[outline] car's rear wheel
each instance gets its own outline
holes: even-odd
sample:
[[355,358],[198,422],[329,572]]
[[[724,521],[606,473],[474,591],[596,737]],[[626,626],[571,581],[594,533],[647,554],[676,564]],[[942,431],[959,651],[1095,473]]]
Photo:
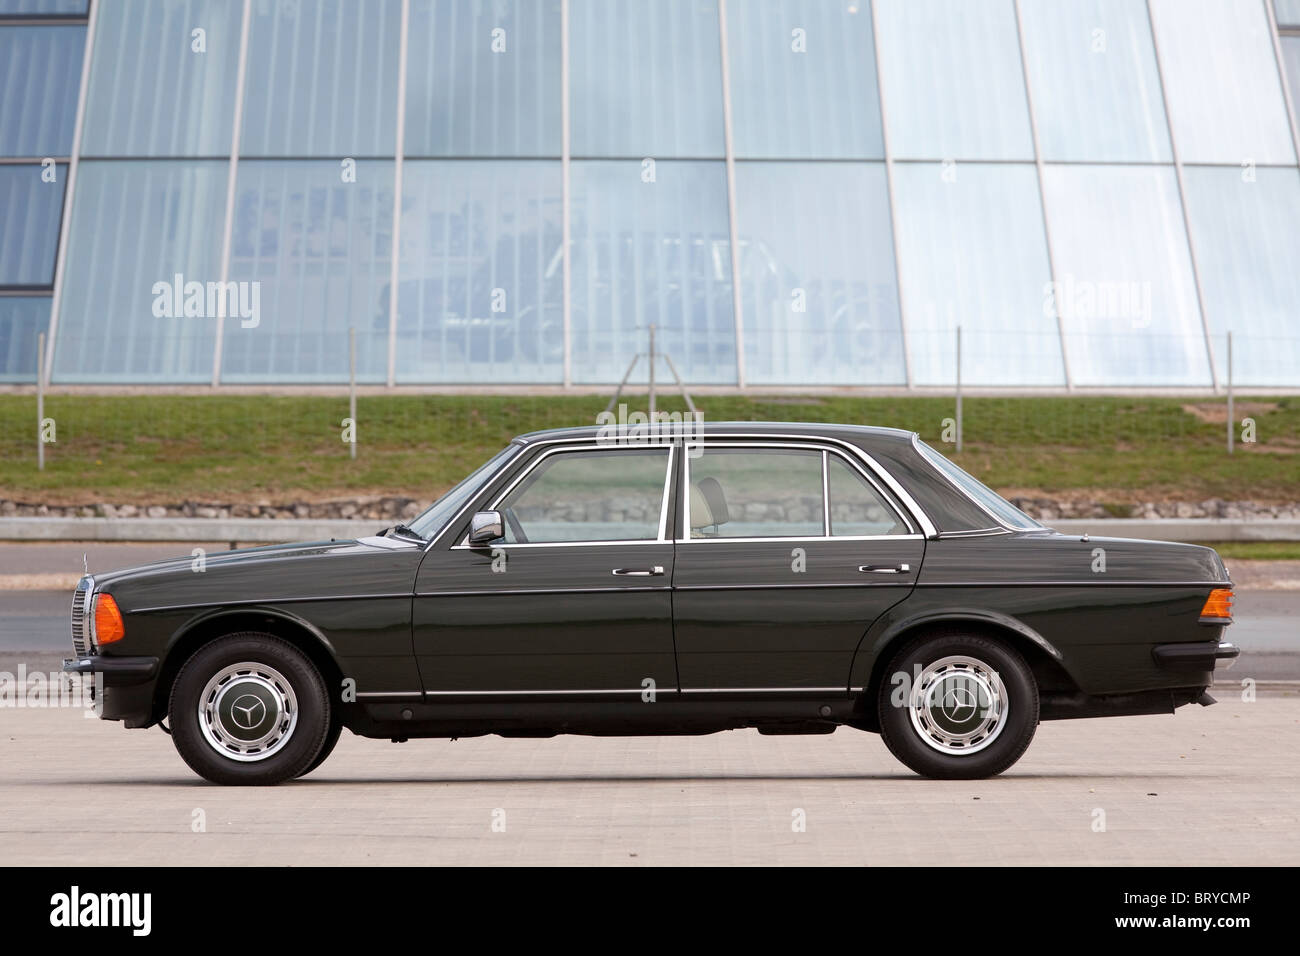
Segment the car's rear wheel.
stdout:
[[323,680],[312,662],[298,648],[271,634],[244,632],[224,636],[199,649],[182,667],[172,688],[169,711],[173,741],[180,755],[195,772],[214,783],[238,785],[272,785],[309,771],[328,739],[332,727],[331,706]]
[[882,736],[893,755],[922,776],[944,779],[971,779],[997,775],[1013,765],[1024,753],[1032,739],[1039,720],[1039,699],[1035,678],[1021,655],[1006,643],[981,635],[955,630],[929,634],[908,643],[893,658],[881,683],[877,706]]

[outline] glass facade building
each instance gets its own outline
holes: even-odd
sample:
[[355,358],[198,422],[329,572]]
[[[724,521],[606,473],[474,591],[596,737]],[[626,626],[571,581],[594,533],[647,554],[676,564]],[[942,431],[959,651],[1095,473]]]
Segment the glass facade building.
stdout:
[[35,382],[38,334],[47,333],[44,367],[52,384],[326,384],[347,382],[352,329],[359,382],[395,385],[605,385],[618,381],[655,326],[657,345],[688,384],[744,387],[949,387],[959,372],[964,385],[1055,389],[1243,386],[1300,388],[1300,0],[0,0],[0,382]]

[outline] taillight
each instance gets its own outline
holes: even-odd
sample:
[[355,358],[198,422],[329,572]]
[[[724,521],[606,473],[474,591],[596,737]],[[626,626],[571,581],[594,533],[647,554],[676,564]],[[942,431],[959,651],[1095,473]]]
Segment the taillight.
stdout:
[[119,608],[110,594],[101,593],[96,595],[94,610],[94,636],[96,644],[100,646],[121,640],[125,635],[124,623]]
[[1211,591],[1201,611],[1201,621],[1208,623],[1232,623],[1233,590],[1226,588],[1218,588]]

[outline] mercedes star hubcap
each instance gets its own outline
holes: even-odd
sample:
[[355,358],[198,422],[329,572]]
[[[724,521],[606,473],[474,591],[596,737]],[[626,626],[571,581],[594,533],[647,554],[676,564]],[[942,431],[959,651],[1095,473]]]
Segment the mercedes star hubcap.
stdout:
[[234,760],[248,762],[266,759],[283,747],[291,737],[298,715],[296,697],[290,683],[275,669],[261,663],[243,662],[222,669],[209,680],[200,699],[198,717],[203,736],[211,747],[223,756]]
[[1004,729],[1009,708],[1006,689],[998,673],[983,662],[973,658],[959,655],[943,658],[924,668],[913,686],[909,701],[911,722],[918,735],[930,747],[944,754],[965,755],[977,752],[990,745]]

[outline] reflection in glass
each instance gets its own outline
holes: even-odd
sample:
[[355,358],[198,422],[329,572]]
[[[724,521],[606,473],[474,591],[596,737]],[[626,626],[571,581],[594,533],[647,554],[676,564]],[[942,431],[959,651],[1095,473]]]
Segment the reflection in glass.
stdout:
[[[722,162],[661,161],[654,165],[654,182],[644,182],[647,167],[636,161],[584,161],[572,166],[572,371],[576,382],[617,382],[636,353],[647,351],[649,325],[657,325],[657,350],[669,353],[679,372],[690,384],[733,383],[737,377],[725,174]],[[656,372],[663,381],[669,375],[665,365]],[[644,382],[644,361],[637,380]]]
[[560,165],[553,161],[408,161],[404,166],[397,359],[397,379],[403,382],[448,382],[486,384],[501,382],[563,382],[563,279],[561,254]]
[[737,163],[736,173],[740,277],[745,333],[747,380],[757,384],[902,384],[905,376],[887,188],[883,164],[803,163]]

